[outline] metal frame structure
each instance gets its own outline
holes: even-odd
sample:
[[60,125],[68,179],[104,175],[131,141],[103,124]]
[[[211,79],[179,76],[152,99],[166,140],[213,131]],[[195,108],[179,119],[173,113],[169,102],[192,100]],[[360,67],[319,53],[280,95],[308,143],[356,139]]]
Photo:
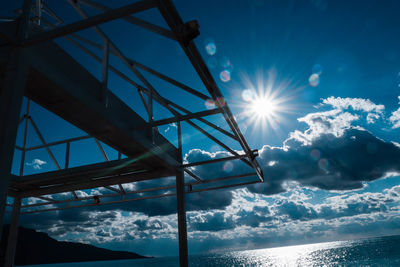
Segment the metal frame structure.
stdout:
[[[7,17],[2,20],[16,24],[17,35],[0,34],[0,39],[9,52],[5,66],[0,96],[0,127],[0,172],[1,178],[0,221],[3,221],[3,214],[7,195],[14,198],[13,209],[5,266],[13,266],[19,214],[33,213],[132,201],[172,196],[176,195],[177,199],[180,265],[188,266],[185,200],[185,194],[247,185],[264,181],[262,171],[256,160],[258,154],[257,150],[251,150],[223,96],[192,40],[199,34],[197,21],[191,21],[184,23],[170,0],[142,0],[114,9],[102,5],[92,0],[66,0],[83,19],[63,26],[62,19],[48,6],[41,0],[24,0],[24,4],[17,19]],[[27,51],[46,44],[59,37],[64,38],[97,61],[102,65],[102,74],[100,83],[102,104],[106,109],[113,106],[116,97],[108,90],[108,74],[110,70],[130,84],[137,90],[148,115],[147,121],[125,130],[136,138],[135,132],[146,132],[153,145],[146,146],[149,154],[162,158],[166,152],[160,148],[158,126],[177,123],[178,146],[176,156],[165,156],[170,160],[154,167],[150,162],[139,159],[105,137],[102,132],[93,131],[86,135],[55,142],[47,143],[30,113],[31,99],[41,104],[41,95],[36,95],[25,88],[29,81],[29,65],[26,58]],[[209,96],[147,66],[127,57],[98,25],[117,19],[121,19],[126,22],[148,30],[179,43],[208,92]],[[182,122],[186,123],[229,152],[232,156],[199,162],[183,163],[182,146]],[[193,112],[162,96],[143,75],[143,71],[168,83],[204,101],[214,101],[215,109]],[[70,144],[90,138],[94,139],[105,162],[70,168]],[[206,179],[195,174],[192,167],[239,159],[253,171],[244,174]],[[24,176],[25,155],[28,151],[32,151],[45,148],[57,169],[56,171]],[[176,175],[176,183],[173,184],[130,191],[123,187],[123,183],[142,182]],[[157,9],[169,27],[164,28],[131,15],[148,9]],[[240,145],[242,152],[238,152],[199,125],[197,121],[207,125]],[[119,59],[144,86],[139,84],[110,63],[111,56]],[[172,114],[169,119],[154,120],[153,103],[158,103]],[[14,148],[21,151],[20,171],[18,176],[10,174]],[[38,146],[27,147],[28,124],[30,123],[42,143]],[[65,145],[65,161],[63,169],[50,149],[57,145]],[[94,29],[104,44],[99,44],[76,33],[89,28]],[[74,191],[102,187],[109,191],[95,196],[80,196]],[[226,130],[205,118],[220,113],[230,130]],[[118,159],[110,160],[100,141],[107,143],[118,151]],[[19,123],[24,125],[23,147],[14,146]],[[18,118],[23,95],[28,97],[26,112],[22,117]],[[100,14],[88,17],[81,5],[97,10]],[[70,197],[60,200],[47,195],[70,192]],[[22,198],[33,198],[41,200],[33,204],[23,204]],[[92,49],[103,51],[103,58],[99,57]],[[193,180],[185,182],[185,174]],[[257,177],[249,181],[243,181],[247,177]],[[53,112],[51,105],[43,105]],[[53,23],[49,22],[46,16],[52,18]]]

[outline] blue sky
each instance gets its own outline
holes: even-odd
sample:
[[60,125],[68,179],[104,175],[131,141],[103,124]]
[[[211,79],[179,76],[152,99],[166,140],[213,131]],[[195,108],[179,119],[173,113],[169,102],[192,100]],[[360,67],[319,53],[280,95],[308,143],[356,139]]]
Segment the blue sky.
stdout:
[[[177,1],[173,2],[185,21],[195,19],[199,20],[201,34],[195,41],[238,121],[250,145],[260,151],[259,161],[264,171],[266,183],[229,191],[221,191],[187,196],[188,211],[189,251],[195,253],[232,249],[243,249],[394,234],[399,234],[400,168],[400,111],[399,106],[400,60],[397,11],[400,7],[399,1],[330,1],[326,0],[282,1],[257,0],[247,1]],[[147,255],[177,255],[175,198],[130,203],[121,205],[22,216],[22,224],[48,233],[57,239],[86,242],[112,249],[130,250]],[[179,47],[171,41],[140,29],[133,28],[121,22],[111,22],[101,27],[117,41],[123,51],[132,58],[180,80],[203,92],[204,88]],[[189,126],[183,124],[185,160],[189,162],[228,155],[222,149],[201,135],[195,135]],[[84,134],[38,106],[32,105],[32,115],[48,142]],[[93,141],[85,141],[72,148],[71,165],[76,166],[103,160]],[[161,82],[148,77],[160,93],[192,110],[201,110],[208,107],[203,101],[192,99]],[[109,87],[141,115],[145,114],[135,90],[111,74]],[[26,174],[56,169],[49,157],[42,151],[27,154]],[[101,75],[101,66],[62,39],[56,41],[97,77]],[[218,164],[211,170],[198,167],[195,172],[211,177],[243,172],[243,167],[236,161],[230,165]],[[270,115],[261,116],[254,111],[254,102],[263,95],[272,95],[269,100],[276,107]],[[68,22],[78,19],[72,9],[47,1]],[[157,12],[145,12],[137,16],[164,26]],[[175,126],[169,125],[159,129],[172,142],[176,142]],[[63,147],[54,147],[53,152],[63,164]],[[161,119],[171,115],[156,106],[156,116]],[[81,33],[101,43],[92,30],[86,30]],[[32,134],[27,142],[32,145],[39,144],[39,139]],[[13,171],[18,172],[19,160],[16,152]],[[110,158],[116,158],[116,152],[107,147]],[[78,192],[83,195],[96,194],[95,190]],[[13,6],[9,6],[0,15],[8,15]],[[210,119],[221,124],[222,118],[215,116]],[[112,63],[124,69],[121,63],[113,59]],[[115,5],[124,5],[125,1],[116,1]],[[17,141],[21,142],[22,127]]]

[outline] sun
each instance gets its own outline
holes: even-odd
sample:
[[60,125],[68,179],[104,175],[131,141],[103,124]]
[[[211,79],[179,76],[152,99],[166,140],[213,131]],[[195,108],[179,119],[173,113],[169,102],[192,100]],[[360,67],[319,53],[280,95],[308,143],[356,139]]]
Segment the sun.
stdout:
[[278,81],[276,78],[276,70],[272,69],[265,73],[261,71],[256,74],[255,82],[250,80],[250,76],[243,74],[242,79],[242,87],[234,91],[238,101],[234,104],[241,109],[237,120],[246,132],[250,130],[257,135],[273,132],[278,135],[283,134],[283,128],[289,121],[287,116],[291,116],[298,112],[299,106],[297,100],[302,87],[292,84],[293,79],[282,79]]
[[275,116],[276,111],[278,110],[278,106],[276,102],[272,98],[263,96],[265,97],[258,97],[253,100],[250,104],[251,106],[251,113],[261,118],[271,119],[271,118]]

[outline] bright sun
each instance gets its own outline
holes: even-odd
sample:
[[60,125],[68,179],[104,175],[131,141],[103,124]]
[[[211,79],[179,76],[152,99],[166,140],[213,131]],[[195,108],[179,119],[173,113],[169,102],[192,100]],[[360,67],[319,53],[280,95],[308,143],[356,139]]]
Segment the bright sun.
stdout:
[[277,109],[277,104],[271,99],[267,97],[259,97],[255,99],[254,99],[251,104],[251,109],[252,113],[262,118],[266,118],[268,119],[274,116]]

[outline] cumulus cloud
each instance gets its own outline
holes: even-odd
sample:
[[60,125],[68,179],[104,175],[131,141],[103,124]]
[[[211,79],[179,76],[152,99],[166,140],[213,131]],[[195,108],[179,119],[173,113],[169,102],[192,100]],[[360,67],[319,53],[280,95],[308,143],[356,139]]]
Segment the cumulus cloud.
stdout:
[[28,166],[30,166],[37,170],[42,169],[42,165],[43,165],[47,164],[47,162],[40,159],[34,159],[30,162],[24,163]]
[[[280,148],[264,146],[260,152],[260,161],[263,168],[266,184],[258,184],[248,187],[254,192],[266,194],[274,194],[286,191],[283,187],[284,181],[295,181],[304,186],[310,186],[328,190],[347,190],[361,188],[363,187],[363,182],[370,181],[385,177],[387,173],[393,172],[397,173],[400,172],[400,148],[390,142],[386,142],[376,137],[367,131],[353,128],[344,131],[342,135],[338,137],[332,134],[322,134],[310,144],[304,145],[303,140],[292,136],[287,140],[285,148]],[[278,163],[269,167],[269,161],[275,161]]]
[[336,109],[345,110],[351,108],[355,111],[361,111],[374,114],[382,115],[385,108],[384,105],[378,105],[374,103],[368,99],[358,98],[348,98],[334,97],[332,96],[322,100],[322,104],[327,105],[329,105]]
[[[392,127],[393,128],[400,128],[400,108],[396,110],[397,111],[392,112],[391,116],[389,117],[389,121],[393,124]],[[398,97],[399,101],[399,105],[400,103],[400,96]]]
[[[400,173],[400,148],[391,142],[386,142],[374,136],[368,131],[350,126],[339,135],[332,133],[322,133],[304,142],[304,135],[291,135],[285,142],[283,147],[264,146],[260,151],[258,160],[265,176],[265,182],[248,186],[251,192],[269,195],[285,192],[287,184],[293,181],[302,186],[309,186],[327,190],[348,190],[362,188],[364,182],[372,181],[381,178],[386,177],[388,173]],[[191,150],[185,158],[190,161],[201,161],[224,156],[226,152],[214,153],[198,150]],[[199,166],[194,170],[202,177],[207,178],[227,175],[222,164],[216,165],[212,168]],[[249,172],[240,161],[234,161],[230,174],[235,174]]]

